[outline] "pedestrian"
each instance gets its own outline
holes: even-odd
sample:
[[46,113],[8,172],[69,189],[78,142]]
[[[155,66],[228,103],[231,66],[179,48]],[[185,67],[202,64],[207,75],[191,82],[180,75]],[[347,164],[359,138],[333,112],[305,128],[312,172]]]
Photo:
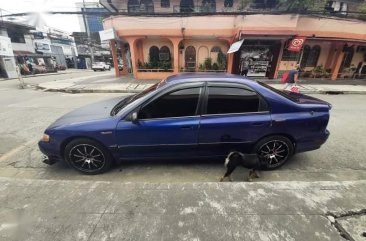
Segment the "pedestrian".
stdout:
[[299,71],[300,65],[298,64],[296,64],[293,69],[288,72],[287,80],[283,89],[284,90],[286,90],[289,86],[290,88],[290,90],[293,86],[297,86]]
[[240,67],[240,75],[246,77],[247,77],[247,76],[249,69],[249,62],[247,58],[248,57],[244,58],[241,60]]

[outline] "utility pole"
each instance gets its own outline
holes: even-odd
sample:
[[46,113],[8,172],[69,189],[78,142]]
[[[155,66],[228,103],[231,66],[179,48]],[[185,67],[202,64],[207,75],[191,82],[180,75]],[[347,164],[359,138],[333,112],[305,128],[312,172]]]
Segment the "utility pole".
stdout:
[[94,61],[94,55],[92,47],[92,42],[91,40],[89,28],[85,14],[86,7],[85,6],[85,0],[83,0],[83,7],[82,11],[83,15],[84,24],[86,28],[87,35],[87,39],[89,48],[91,55],[91,62],[93,65]]

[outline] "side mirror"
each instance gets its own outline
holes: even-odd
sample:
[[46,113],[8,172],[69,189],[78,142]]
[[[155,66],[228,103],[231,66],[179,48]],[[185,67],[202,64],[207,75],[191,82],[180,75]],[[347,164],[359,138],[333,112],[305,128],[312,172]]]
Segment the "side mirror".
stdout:
[[132,123],[137,123],[138,121],[138,116],[137,112],[133,112],[131,115],[131,119]]

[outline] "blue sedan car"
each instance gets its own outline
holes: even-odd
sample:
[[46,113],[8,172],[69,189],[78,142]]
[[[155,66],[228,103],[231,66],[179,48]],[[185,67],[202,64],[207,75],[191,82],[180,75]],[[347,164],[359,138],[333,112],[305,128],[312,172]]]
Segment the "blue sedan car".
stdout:
[[318,149],[326,141],[329,135],[327,127],[331,105],[321,100],[301,94],[277,90],[263,83],[249,80],[237,75],[217,74],[182,74],[169,77],[138,94],[123,98],[114,98],[77,109],[65,115],[48,127],[39,143],[39,148],[45,156],[45,163],[52,164],[59,160],[64,160],[77,170],[86,174],[96,174],[106,172],[113,163],[126,159],[160,159],[164,158],[225,157],[232,149],[246,153],[256,153],[264,169],[275,169],[284,164],[293,154]]

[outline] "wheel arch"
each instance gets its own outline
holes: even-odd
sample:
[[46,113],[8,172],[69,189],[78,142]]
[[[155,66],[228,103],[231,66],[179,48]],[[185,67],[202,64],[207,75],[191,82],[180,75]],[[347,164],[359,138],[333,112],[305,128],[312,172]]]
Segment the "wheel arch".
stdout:
[[107,146],[100,141],[94,138],[87,136],[73,136],[66,139],[61,143],[60,148],[60,154],[63,159],[64,159],[64,154],[66,146],[72,141],[78,139],[88,139],[96,142],[104,147],[109,153],[112,158],[112,161],[115,162],[114,156],[113,155]]
[[289,139],[293,145],[294,151],[296,150],[296,141],[294,137],[288,134],[284,133],[273,133],[263,136],[254,143],[253,144],[251,150],[252,148],[252,152],[256,151],[253,149],[256,147],[257,143],[258,143],[265,138],[267,138],[273,136],[281,136],[285,137]]

